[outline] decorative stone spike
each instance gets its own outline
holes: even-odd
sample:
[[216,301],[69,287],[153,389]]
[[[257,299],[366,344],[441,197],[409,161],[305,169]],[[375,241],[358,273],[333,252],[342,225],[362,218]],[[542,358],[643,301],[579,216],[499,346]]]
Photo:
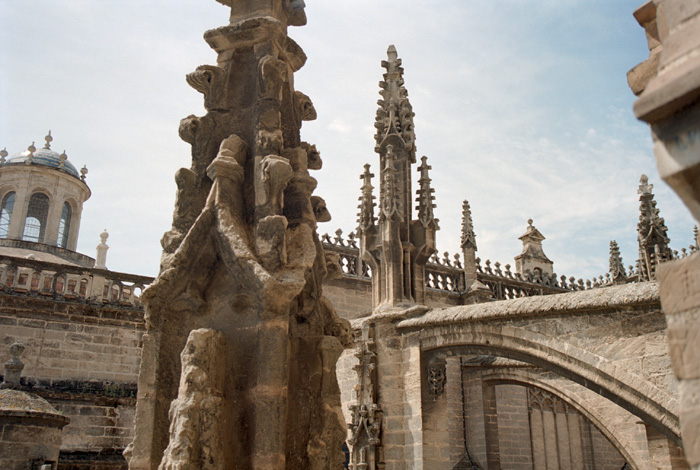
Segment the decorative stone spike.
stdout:
[[469,202],[464,199],[462,208],[461,239],[460,245],[464,251],[464,248],[476,251],[477,247],[475,239],[475,234],[473,226],[471,211]]
[[0,165],[5,163],[6,159],[6,158],[8,155],[8,153],[5,146],[0,152]]
[[80,170],[81,178],[82,181],[85,181],[86,177],[88,173],[88,170],[85,164]]
[[656,279],[656,267],[659,262],[672,259],[673,255],[669,245],[670,240],[667,236],[667,229],[664,219],[659,216],[659,211],[656,207],[656,202],[652,191],[653,185],[648,184],[648,178],[642,174],[638,191],[640,203],[640,215],[637,229],[638,233],[639,257],[637,263],[639,270],[639,280],[643,281]]
[[627,282],[627,278],[624,265],[621,257],[619,248],[617,242],[613,240],[610,243],[610,248],[609,273],[611,277],[614,284],[624,284]]
[[358,232],[362,233],[367,230],[375,224],[374,208],[375,206],[373,191],[371,180],[374,176],[374,174],[370,172],[370,164],[365,164],[363,173],[359,178],[363,180],[363,184],[361,188],[361,195],[359,199],[360,203],[358,207],[359,211],[358,216]]
[[433,210],[436,206],[433,201],[435,201],[434,190],[431,186],[431,179],[429,176],[429,170],[433,168],[427,164],[427,157],[423,156],[421,159],[421,165],[418,169],[420,174],[419,185],[417,192],[418,197],[415,199],[418,203],[416,209],[418,212],[418,220],[426,227],[437,222],[434,216]]
[[67,160],[67,155],[65,151],[65,149],[59,157],[60,162],[59,163],[59,167],[60,169],[64,169],[65,167],[65,163]]

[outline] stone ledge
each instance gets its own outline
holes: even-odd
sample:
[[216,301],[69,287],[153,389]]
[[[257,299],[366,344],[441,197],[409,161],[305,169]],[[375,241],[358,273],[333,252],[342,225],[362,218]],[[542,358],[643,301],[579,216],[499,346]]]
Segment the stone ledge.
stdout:
[[[418,318],[403,319],[397,323],[397,328],[416,328],[428,325],[462,323],[495,319],[509,319],[529,317],[539,317],[580,312],[608,312],[638,306],[661,307],[658,287],[655,282],[647,282],[606,287],[568,293],[528,297],[508,300],[431,310]],[[401,315],[396,315],[399,320]]]

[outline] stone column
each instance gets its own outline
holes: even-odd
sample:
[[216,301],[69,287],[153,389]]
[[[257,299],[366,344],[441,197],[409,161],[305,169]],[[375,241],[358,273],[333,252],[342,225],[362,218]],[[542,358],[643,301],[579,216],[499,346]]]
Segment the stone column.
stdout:
[[[647,2],[635,12],[635,16],[646,32],[650,53],[649,59],[629,73],[630,86],[639,97],[634,106],[635,115],[650,125],[659,174],[676,192],[696,219],[700,221],[700,2],[696,0],[656,0]],[[679,379],[681,432],[687,457],[693,469],[700,469],[700,349],[700,295],[700,253],[685,259],[663,264],[657,270],[663,310],[667,316],[669,341],[674,371]],[[634,73],[641,69],[649,69],[645,74]]]

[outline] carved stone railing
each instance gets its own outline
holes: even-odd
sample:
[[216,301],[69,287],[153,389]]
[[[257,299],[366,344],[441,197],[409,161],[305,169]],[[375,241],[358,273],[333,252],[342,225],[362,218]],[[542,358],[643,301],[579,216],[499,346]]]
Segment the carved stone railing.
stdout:
[[152,282],[153,278],[99,269],[60,264],[9,256],[0,256],[0,292],[43,297],[140,308],[141,292]]
[[368,265],[361,260],[359,256],[359,248],[353,231],[348,235],[347,240],[342,238],[342,229],[337,229],[335,238],[325,234],[321,236],[321,241],[325,251],[338,255],[341,270],[344,276],[360,278],[371,279],[371,271]]
[[[505,265],[503,271],[499,262],[493,264],[488,260],[481,267],[481,261],[477,258],[477,279],[492,290],[495,299],[501,300],[527,296],[552,294],[585,289],[594,287],[593,283],[586,284],[581,278],[577,281],[572,277],[567,280],[565,276],[558,278],[554,275],[540,275],[528,272],[521,274],[510,271],[510,265]],[[430,290],[447,293],[463,294],[465,290],[464,270],[459,254],[450,255],[446,251],[441,258],[435,253],[426,265],[426,287]],[[352,232],[344,239],[342,230],[337,230],[335,238],[325,234],[320,237],[325,250],[338,256],[343,276],[367,281],[371,280],[371,273],[368,266],[359,259],[359,252],[356,236]]]

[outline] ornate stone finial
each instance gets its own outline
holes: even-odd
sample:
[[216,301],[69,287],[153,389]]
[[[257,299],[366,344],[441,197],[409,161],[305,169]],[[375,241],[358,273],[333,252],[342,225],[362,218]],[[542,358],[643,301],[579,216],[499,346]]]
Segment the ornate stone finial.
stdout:
[[402,62],[397,56],[396,48],[391,44],[387,51],[388,60],[381,63],[382,67],[387,70],[383,75],[383,80],[379,82],[381,99],[377,102],[379,106],[376,114],[375,123],[376,132],[375,137],[376,144],[375,151],[381,154],[382,143],[391,135],[399,136],[412,164],[416,162],[415,151],[415,138],[413,120],[414,114],[408,98],[408,92],[404,86]]
[[34,152],[36,151],[36,148],[33,141],[32,143],[27,149],[29,152],[27,159],[25,160],[25,164],[28,165],[32,164],[34,156]]
[[638,263],[640,280],[650,280],[655,279],[656,265],[662,261],[672,259],[672,252],[668,245],[670,241],[668,237],[664,219],[660,217],[652,191],[653,185],[648,184],[648,178],[642,174],[638,191],[640,204],[640,215],[637,229],[638,233],[639,256]]
[[651,185],[648,184],[648,177],[644,174],[642,174],[640,178],[640,183],[638,191],[638,194],[643,195],[647,194],[651,194],[651,192],[653,188],[653,184]]
[[106,229],[100,234],[100,242],[96,248],[96,254],[95,263],[94,267],[98,269],[107,269],[106,264],[106,258],[109,247],[106,243],[109,235]]
[[534,229],[533,223],[533,219],[529,218],[527,222],[528,224],[528,229]]
[[11,357],[4,365],[4,380],[2,384],[0,384],[0,388],[4,389],[9,388],[19,388],[20,386],[21,373],[24,368],[24,365],[20,359],[20,355],[23,353],[25,348],[23,344],[19,342],[15,342],[10,347],[10,353]]
[[8,155],[8,153],[5,146],[0,152],[0,165],[5,163],[6,158]]
[[85,181],[86,177],[87,173],[88,175],[88,170],[85,164],[80,170],[81,178],[82,181]]
[[427,157],[423,156],[421,159],[421,166],[417,169],[421,175],[419,181],[419,188],[416,192],[418,196],[415,200],[419,203],[416,209],[418,212],[418,219],[424,227],[427,227],[428,225],[437,221],[434,217],[434,213],[433,210],[436,206],[433,201],[435,201],[434,190],[431,186],[431,179],[428,172],[432,167],[427,164]]
[[67,155],[65,151],[66,150],[64,150],[59,157],[60,161],[59,163],[59,167],[60,169],[64,169],[65,167],[65,163],[67,160]]
[[375,201],[374,203],[373,187],[370,180],[374,177],[374,174],[370,172],[370,164],[364,164],[364,171],[360,178],[363,182],[361,189],[361,196],[357,199],[361,202],[358,206],[359,211],[358,216],[358,227],[359,231],[363,231],[374,225],[375,221],[374,213]]
[[47,136],[45,136],[45,146],[42,148],[46,149],[50,149],[50,146],[53,139],[51,135],[51,131],[49,129]]
[[700,250],[700,239],[698,227],[699,226],[695,225],[693,231],[694,235],[693,238],[694,244],[696,249]]
[[470,206],[467,200],[463,200],[462,222],[462,226],[461,241],[460,245],[463,249],[467,248],[472,249],[475,251],[477,250],[477,246],[475,240],[475,232],[474,232]]
[[617,242],[613,239],[610,243],[609,273],[614,284],[625,284],[627,281],[626,271],[622,260]]

